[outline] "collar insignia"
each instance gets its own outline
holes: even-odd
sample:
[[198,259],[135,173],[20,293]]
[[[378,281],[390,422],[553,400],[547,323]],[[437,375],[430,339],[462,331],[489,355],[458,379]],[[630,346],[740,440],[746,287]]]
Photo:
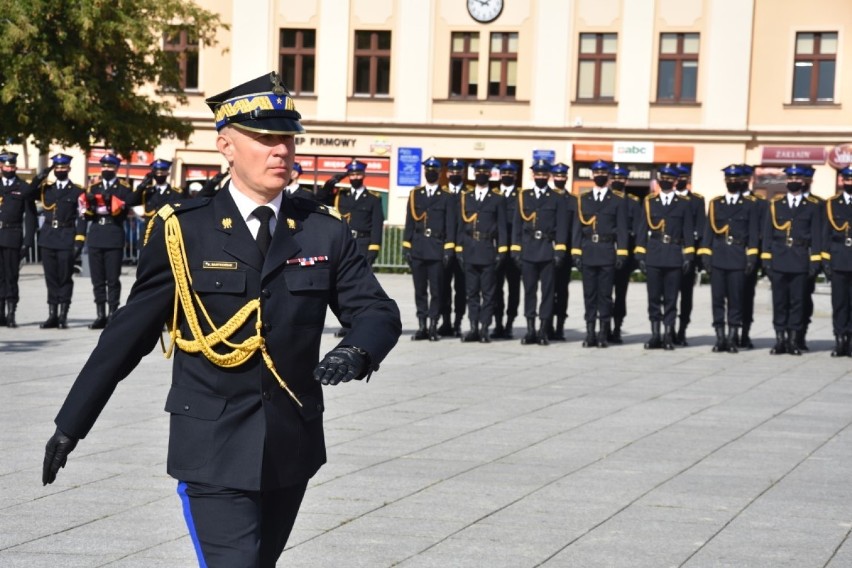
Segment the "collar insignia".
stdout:
[[231,229],[233,226],[233,222],[231,218],[230,217],[226,217],[222,219],[222,225],[224,229]]
[[289,229],[294,230],[296,229],[296,225],[295,221],[291,218],[287,218],[287,224]]

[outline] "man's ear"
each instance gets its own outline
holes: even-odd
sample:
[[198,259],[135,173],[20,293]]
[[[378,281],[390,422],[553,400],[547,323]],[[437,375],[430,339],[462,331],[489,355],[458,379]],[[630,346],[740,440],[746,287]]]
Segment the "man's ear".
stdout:
[[229,164],[232,164],[234,160],[234,144],[232,139],[228,134],[226,129],[225,129],[217,135],[216,144],[218,150],[223,156]]

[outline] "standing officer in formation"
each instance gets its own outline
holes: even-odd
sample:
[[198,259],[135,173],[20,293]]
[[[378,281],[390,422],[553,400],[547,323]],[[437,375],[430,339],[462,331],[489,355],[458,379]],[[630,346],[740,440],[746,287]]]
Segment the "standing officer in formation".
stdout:
[[69,179],[71,156],[59,152],[51,158],[53,169],[54,183],[44,186],[40,197],[44,212],[44,221],[39,230],[39,245],[47,290],[48,318],[40,324],[41,329],[58,328],[67,329],[67,318],[72,297],[74,284],[73,277],[75,260],[79,260],[83,245],[83,236],[77,237],[78,205],[80,197],[84,194],[84,190]]
[[[555,288],[554,305],[555,326],[552,322],[548,331],[552,332],[548,339],[558,341],[565,341],[564,326],[566,320],[569,297],[569,288],[572,267],[570,263],[566,262],[554,268],[554,284]],[[553,183],[553,190],[557,195],[561,195],[566,201],[565,207],[568,220],[568,233],[570,242],[574,227],[577,208],[577,198],[567,185],[569,166],[560,162],[551,167],[551,179]],[[573,246],[571,242],[567,243],[569,249]]]
[[290,183],[285,188],[285,190],[289,196],[297,196],[309,199],[316,199],[314,192],[300,183],[299,180],[303,172],[302,166],[298,162],[294,162],[291,174]]
[[[521,276],[520,265],[513,262],[503,262],[497,269],[496,282],[495,327],[490,338],[513,339],[512,326],[517,315],[520,298],[520,288]],[[517,174],[517,166],[508,160],[499,165],[500,181],[500,191],[506,203],[507,233],[511,239],[514,234],[514,225],[517,215],[519,192],[516,186]],[[506,318],[504,327],[503,319],[504,313]]]
[[[461,337],[461,324],[465,313],[467,302],[465,276],[465,270],[458,257],[454,256],[449,261],[449,265],[445,268],[442,289],[442,305],[441,312],[443,321],[439,330],[439,335]],[[465,162],[454,157],[446,165],[448,180],[447,191],[454,197],[457,212],[459,205],[459,200],[464,191],[471,189],[465,185]]]
[[[554,267],[566,263],[568,234],[568,218],[565,207],[566,200],[548,187],[551,165],[547,160],[538,160],[532,165],[535,188],[523,190],[518,197],[517,211],[513,225],[511,252],[513,261],[521,270],[525,294],[524,310],[527,323],[527,332],[521,343],[527,345],[531,344],[548,345],[548,329],[553,313],[554,291]],[[541,285],[541,302],[538,312],[540,327],[536,335],[537,296],[539,284]]]
[[[437,323],[442,303],[442,294],[444,271],[455,254],[455,243],[457,224],[456,198],[441,188],[438,184],[442,163],[433,157],[423,161],[425,185],[413,189],[409,195],[403,238],[403,257],[411,269],[414,285],[418,329],[412,337],[413,340],[439,340]],[[427,317],[430,323],[427,332]]]
[[[675,191],[681,198],[687,198],[693,215],[694,242],[697,249],[700,245],[700,240],[703,234],[706,220],[706,204],[703,196],[689,189],[691,170],[689,166],[678,164],[675,168],[678,174],[675,184]],[[688,273],[684,274],[681,280],[679,320],[679,324],[675,340],[675,345],[687,346],[686,330],[690,322],[693,305],[693,296],[697,272],[696,263],[691,263]]]
[[616,267],[614,277],[613,326],[611,335],[607,340],[614,344],[622,344],[622,326],[627,313],[626,299],[628,287],[632,274],[637,268],[635,253],[637,225],[642,214],[642,207],[639,197],[627,191],[626,186],[630,173],[628,169],[617,164],[610,171],[611,177],[610,188],[615,195],[623,196],[625,200],[625,213],[628,234],[627,255],[620,267]]
[[135,205],[137,200],[131,189],[116,179],[116,170],[122,161],[113,153],[107,153],[100,159],[101,169],[101,181],[89,187],[79,200],[79,212],[81,220],[77,228],[77,236],[85,239],[89,254],[89,263],[97,317],[89,326],[90,329],[103,329],[108,323],[106,308],[108,303],[109,309],[109,319],[113,317],[120,304],[121,284],[120,279],[125,243],[125,230],[124,225],[127,218],[129,206]]
[[[754,305],[759,272],[762,268],[762,260],[758,257],[756,261],[755,270],[746,275],[743,297],[743,318],[741,334],[738,345],[738,349],[752,349],[754,345],[750,337],[750,330],[753,323],[754,313]],[[759,228],[758,249],[763,251],[763,229],[768,211],[768,201],[763,197],[752,192],[750,185],[754,174],[754,168],[747,164],[734,165],[741,170],[742,174],[735,179],[743,197],[754,197],[758,211],[758,224]]]
[[831,281],[832,319],[835,346],[831,353],[831,357],[852,356],[852,175],[852,167],[848,166],[839,171],[842,182],[843,191],[826,201],[826,221],[823,236],[823,271]]
[[[739,333],[743,320],[743,301],[746,277],[754,272],[759,251],[760,217],[756,198],[742,195],[739,179],[744,174],[739,166],[732,165],[723,169],[727,191],[726,195],[713,198],[709,204],[708,219],[698,252],[702,260],[705,271],[710,275],[713,319],[716,341],[712,351],[737,353],[739,346]],[[726,320],[728,327],[726,336],[725,328]]]
[[[810,325],[814,310],[813,295],[816,289],[816,279],[822,267],[821,264],[816,273],[808,276],[806,292],[804,301],[803,314],[803,325],[802,330],[797,339],[799,349],[804,352],[809,351],[806,341],[807,332]],[[815,167],[808,165],[802,166],[804,171],[803,178],[803,186],[802,195],[806,198],[812,197],[818,201],[824,212],[825,206],[825,200],[818,196],[811,194],[811,187],[815,173]]]
[[[583,347],[607,347],[611,329],[613,284],[615,271],[622,268],[627,257],[628,238],[625,200],[608,189],[610,165],[598,159],[591,167],[595,186],[577,199],[577,210],[573,225],[572,246],[571,252],[574,266],[582,273],[585,311],[586,336]],[[601,323],[597,336],[595,329],[598,319]]]
[[[659,195],[646,197],[640,228],[637,238],[636,255],[641,271],[647,275],[648,307],[652,333],[651,339],[645,345],[646,349],[674,349],[674,326],[677,314],[677,301],[683,275],[690,272],[695,252],[694,243],[693,213],[688,197],[680,197],[674,190],[674,184],[679,172],[671,166],[663,166],[658,172]],[[666,329],[661,336],[661,322]]]
[[144,219],[147,220],[154,216],[163,205],[177,203],[185,198],[180,188],[172,186],[168,181],[168,177],[172,162],[162,159],[155,159],[150,165],[151,170],[135,189],[137,195],[133,200],[141,200],[144,213]]
[[802,195],[805,170],[796,164],[784,169],[787,179],[787,194],[773,198],[769,206],[769,213],[764,225],[763,236],[764,249],[761,255],[772,284],[773,324],[776,335],[776,342],[770,353],[801,355],[800,340],[804,324],[804,305],[809,275],[815,275],[822,261],[821,234],[821,221],[823,209],[819,201],[812,196],[806,197]]
[[[398,309],[381,288],[338,213],[312,200],[283,196],[295,152],[294,134],[304,132],[288,95],[273,72],[207,100],[217,119],[217,148],[231,166],[231,182],[213,198],[189,200],[160,210],[141,254],[136,281],[126,306],[120,309],[79,374],[55,420],[57,429],[46,446],[42,482],[51,484],[80,439],[86,437],[116,387],[158,342],[165,322],[176,345],[172,385],[164,408],[171,414],[168,473],[176,479],[187,525],[201,566],[273,568],[285,546],[309,480],[325,461],[322,386],[362,379],[375,372],[402,332]],[[329,307],[352,325],[348,337],[320,361],[319,352],[325,316]],[[260,96],[273,108],[259,114],[239,112]]]
[[17,327],[16,318],[16,311],[19,300],[19,276],[21,259],[26,255],[26,251],[34,245],[34,237],[37,225],[37,213],[35,203],[36,194],[42,183],[49,173],[49,169],[40,173],[30,184],[17,177],[17,153],[4,151],[0,155],[0,167],[2,167],[2,182],[0,182],[0,326]]
[[506,263],[509,240],[506,218],[506,202],[498,190],[491,191],[488,183],[493,164],[486,160],[479,160],[473,165],[475,176],[475,187],[462,193],[459,199],[459,227],[457,237],[456,258],[464,269],[470,326],[470,330],[461,338],[463,342],[490,342],[489,331],[494,311],[497,267]]

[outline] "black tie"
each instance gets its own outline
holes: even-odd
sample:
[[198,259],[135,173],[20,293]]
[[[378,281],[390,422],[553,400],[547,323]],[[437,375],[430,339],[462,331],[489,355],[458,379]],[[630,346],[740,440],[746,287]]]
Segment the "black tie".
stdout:
[[259,248],[264,255],[265,256],[270,245],[271,241],[270,223],[269,222],[274,213],[270,207],[266,206],[260,206],[253,211],[253,215],[260,220],[260,225],[257,233],[256,240]]

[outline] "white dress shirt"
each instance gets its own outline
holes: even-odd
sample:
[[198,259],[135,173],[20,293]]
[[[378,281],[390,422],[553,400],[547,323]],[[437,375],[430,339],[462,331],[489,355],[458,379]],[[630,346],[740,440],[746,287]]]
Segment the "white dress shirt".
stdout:
[[[241,215],[253,237],[256,238],[258,230],[260,226],[260,220],[253,215],[253,211],[260,205],[239,191],[233,181],[228,185],[230,193]],[[275,229],[277,225],[277,218],[281,207],[282,199],[282,194],[279,193],[273,200],[268,203],[264,204],[272,209],[274,214],[270,221],[270,234],[274,234]]]

